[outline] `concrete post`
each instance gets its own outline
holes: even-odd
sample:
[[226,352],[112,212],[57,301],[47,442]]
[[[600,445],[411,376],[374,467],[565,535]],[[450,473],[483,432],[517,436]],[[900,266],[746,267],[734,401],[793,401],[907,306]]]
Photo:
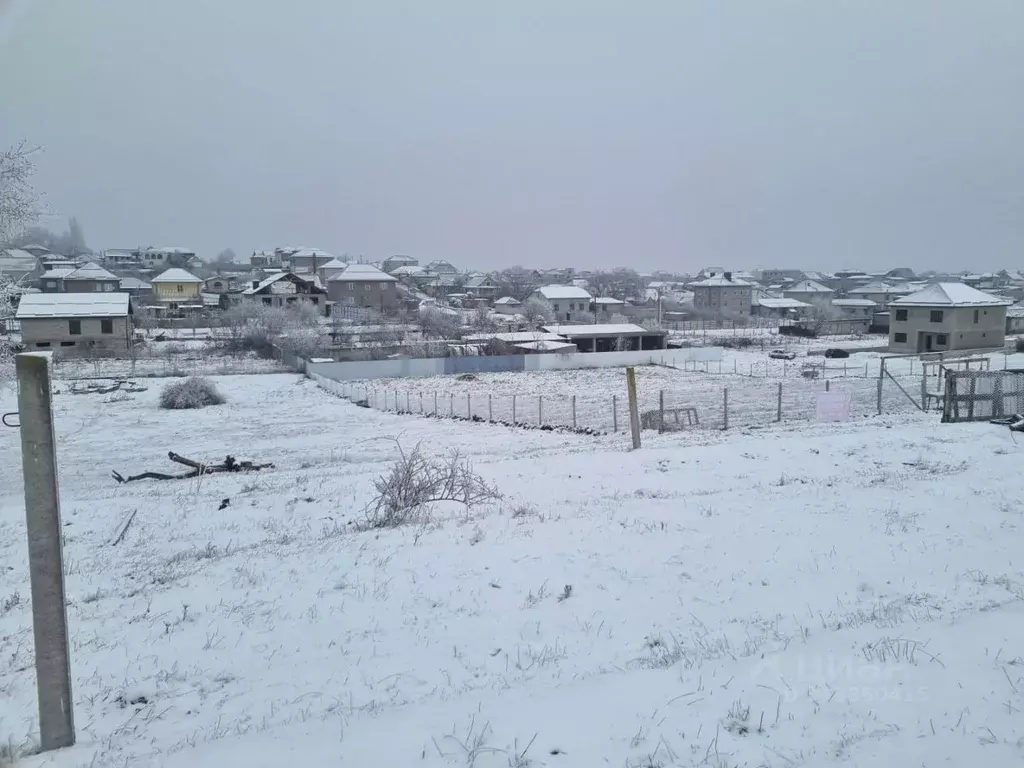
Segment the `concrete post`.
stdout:
[[617,396],[613,395],[612,398],[612,404],[613,426],[613,432],[617,433],[617,428],[618,424],[617,417]]
[[18,397],[28,541],[41,750],[46,751],[71,746],[75,743],[62,552],[62,539],[50,378],[50,355],[46,353],[17,354],[16,368],[19,385]]
[[626,368],[628,399],[633,449],[639,449],[641,445],[640,422],[639,418],[635,376],[635,369],[632,365]]
[[543,425],[543,400],[542,395],[538,395],[538,425]]
[[783,385],[780,381],[778,385],[777,402],[777,416],[776,421],[781,423],[782,419],[782,403]]
[[493,422],[493,413],[492,400],[492,396],[489,392],[488,397],[488,422]]
[[665,393],[663,389],[659,391],[659,433],[664,433],[665,406]]
[[515,425],[516,423],[516,412],[517,396],[513,393],[512,400],[512,424]]
[[471,396],[472,394],[468,391],[466,395],[467,405],[467,419],[472,420]]
[[723,418],[724,424],[723,429],[727,430],[729,426],[728,392],[727,387],[723,391]]
[[576,399],[576,395],[572,395],[571,400],[572,420],[572,424],[574,431],[577,427]]

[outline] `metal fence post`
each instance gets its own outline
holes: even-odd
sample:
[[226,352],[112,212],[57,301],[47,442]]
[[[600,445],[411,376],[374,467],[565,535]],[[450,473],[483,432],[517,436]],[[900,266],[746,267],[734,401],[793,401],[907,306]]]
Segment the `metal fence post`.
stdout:
[[728,388],[724,388],[723,393],[723,418],[724,424],[723,429],[727,430],[729,426],[728,394]]
[[783,385],[780,381],[778,385],[777,402],[777,416],[776,421],[781,423],[782,419],[782,403]]
[[825,384],[825,392],[829,392],[830,390],[830,382],[826,377]]
[[18,398],[31,588],[36,676],[40,729],[40,747],[43,752],[75,744],[62,551],[62,537],[50,376],[50,358],[47,353],[17,354],[16,367],[19,389]]
[[488,421],[493,423],[493,413],[492,400],[492,396],[489,392],[488,397]]
[[[880,376],[877,381],[877,414],[882,416],[882,406],[883,384],[883,378]],[[883,364],[883,370],[884,368],[884,362]]]
[[613,395],[612,398],[612,405],[613,427],[613,432],[617,433],[617,396]]
[[471,397],[471,393],[467,392],[466,396],[467,404],[467,418],[472,421]]
[[571,400],[572,422],[572,426],[574,430],[577,428],[577,422],[576,399],[576,395],[572,395]]
[[454,392],[450,392],[450,410],[449,417],[454,419]]
[[543,425],[543,402],[542,395],[538,395],[538,425]]
[[665,402],[665,393],[663,389],[659,391],[659,433],[664,433]]
[[438,410],[438,394],[435,389],[434,396],[434,403],[433,414],[436,418],[439,415]]
[[419,392],[419,401],[420,413],[423,414],[424,412],[423,397],[423,393],[421,392],[423,391]]
[[516,394],[512,394],[512,424],[515,425],[516,423],[516,410],[517,398]]
[[407,389],[407,404],[406,411],[407,413],[411,413],[411,394]]

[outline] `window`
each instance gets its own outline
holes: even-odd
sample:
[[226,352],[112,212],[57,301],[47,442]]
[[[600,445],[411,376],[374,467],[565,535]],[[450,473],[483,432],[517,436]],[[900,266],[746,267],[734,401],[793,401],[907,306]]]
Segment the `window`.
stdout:
[[271,306],[272,304],[272,298],[270,297],[263,297],[262,301],[263,305],[267,306]]
[[38,342],[34,345],[38,348],[47,348],[51,346],[50,342]]
[[380,285],[381,290],[386,290],[388,287],[388,283],[384,282],[383,281]]
[[69,335],[81,335],[81,320],[69,320]]
[[55,289],[56,287],[56,281],[46,281],[46,287],[50,289]]
[[364,291],[368,293],[371,289],[371,284],[369,283],[365,283],[364,286]]
[[943,334],[939,334],[936,339],[937,345],[943,346],[947,344],[947,335]]
[[101,321],[101,334],[113,334],[113,320],[108,318],[102,318]]
[[941,323],[943,320],[943,310],[932,310],[930,313],[930,322],[935,323]]
[[184,293],[184,287],[182,284],[178,284],[177,287],[177,293],[182,294],[180,293]]
[[352,292],[355,288],[355,287],[354,283],[349,282],[348,284],[347,282],[347,289]]
[[559,310],[559,304],[553,304],[553,311],[558,312]]
[[907,333],[894,333],[894,343],[906,343],[907,339]]
[[904,309],[897,309],[895,313],[895,321],[906,321],[908,317],[908,310]]
[[61,347],[74,347],[77,343],[73,341],[63,341],[59,343]]
[[979,310],[975,309],[973,312],[973,320],[974,324],[980,323],[979,322]]
[[102,291],[102,284],[101,284],[97,282],[93,284],[93,290],[94,292],[98,292]]

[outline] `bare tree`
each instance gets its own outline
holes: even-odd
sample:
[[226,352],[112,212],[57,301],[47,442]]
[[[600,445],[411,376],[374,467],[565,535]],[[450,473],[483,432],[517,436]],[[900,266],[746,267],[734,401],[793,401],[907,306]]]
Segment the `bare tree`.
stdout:
[[32,178],[35,172],[35,156],[40,149],[23,142],[0,153],[0,247],[9,242],[38,218],[42,211],[40,198],[32,184]]
[[0,275],[0,389],[8,381],[13,378],[13,360],[16,349],[15,341],[11,334],[10,325],[15,313],[15,299],[18,292],[13,283],[6,281]]
[[487,306],[481,305],[475,309],[470,319],[470,324],[474,331],[481,333],[493,332],[497,328],[497,324],[493,318],[491,309]]
[[531,297],[523,303],[521,312],[531,325],[540,325],[549,324],[554,321],[554,312],[548,303],[536,297]]
[[493,278],[498,288],[498,293],[502,296],[510,296],[522,302],[535,288],[536,281],[532,272],[520,266],[514,266],[494,274]]
[[443,311],[436,307],[425,306],[421,308],[419,315],[419,324],[424,337],[451,340],[462,339],[462,324],[458,315]]

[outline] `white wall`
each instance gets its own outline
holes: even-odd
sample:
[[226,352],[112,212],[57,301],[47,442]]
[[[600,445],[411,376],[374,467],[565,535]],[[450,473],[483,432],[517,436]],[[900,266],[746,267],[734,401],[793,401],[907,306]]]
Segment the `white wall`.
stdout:
[[719,347],[693,347],[678,349],[597,353],[544,354],[509,356],[484,356],[317,363],[306,363],[308,372],[337,381],[398,377],[424,377],[449,374],[528,371],[615,367],[631,365],[661,364],[681,367],[685,361],[721,361],[723,349]]

